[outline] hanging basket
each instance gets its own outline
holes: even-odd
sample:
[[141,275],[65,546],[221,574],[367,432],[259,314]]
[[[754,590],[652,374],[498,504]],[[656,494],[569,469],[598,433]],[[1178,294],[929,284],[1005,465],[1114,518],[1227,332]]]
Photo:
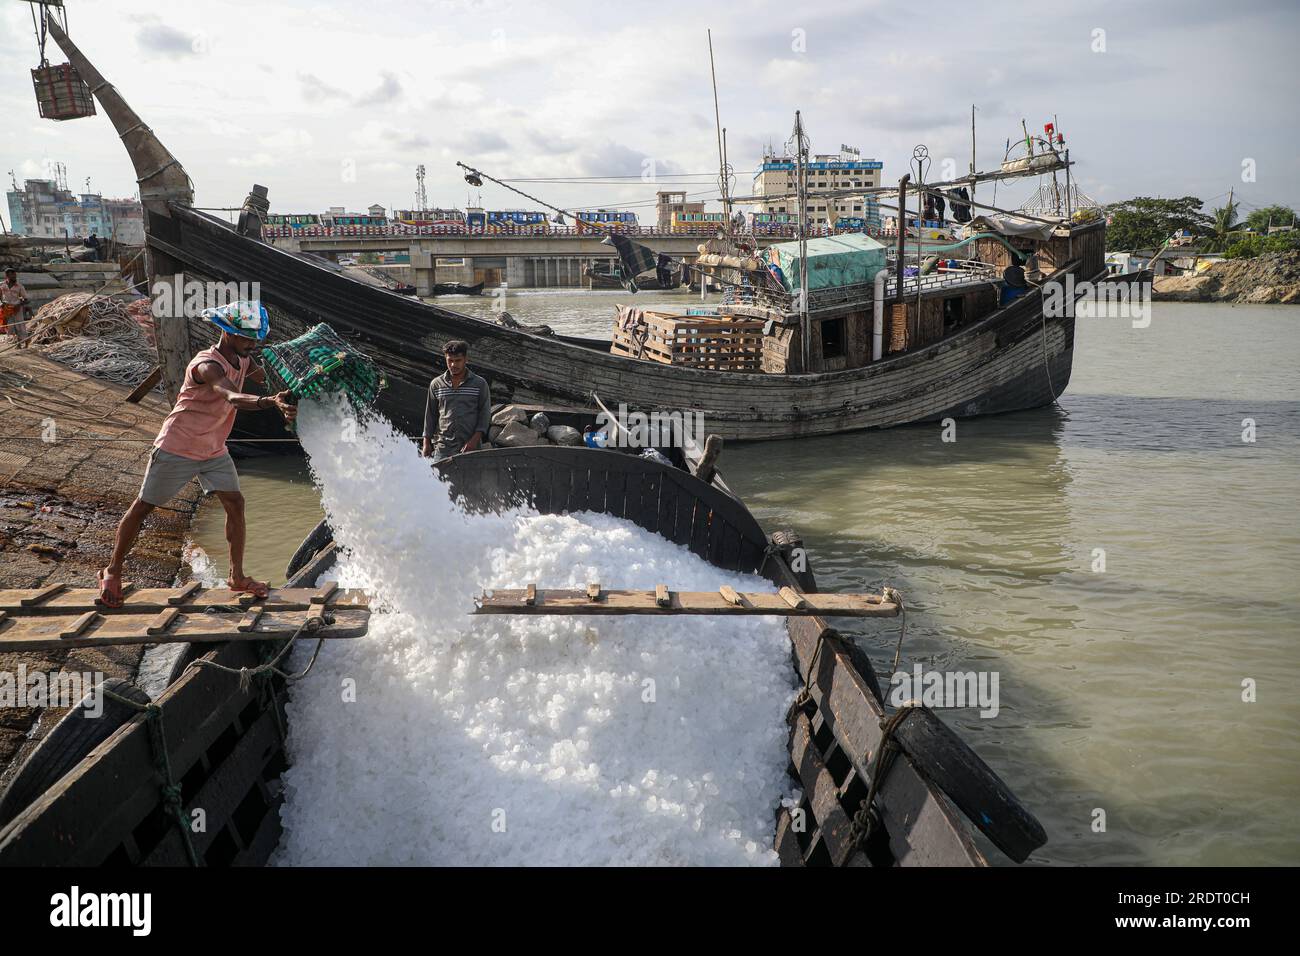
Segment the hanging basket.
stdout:
[[93,116],[96,112],[93,96],[72,65],[67,63],[56,65],[45,65],[31,70],[40,116],[47,119],[64,120]]

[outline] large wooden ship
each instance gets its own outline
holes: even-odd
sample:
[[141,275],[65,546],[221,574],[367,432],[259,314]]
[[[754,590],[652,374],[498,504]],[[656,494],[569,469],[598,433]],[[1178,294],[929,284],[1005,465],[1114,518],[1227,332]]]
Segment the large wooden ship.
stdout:
[[[1073,275],[1076,282],[1104,276],[1104,222],[1059,221],[1042,237],[1009,236],[972,243],[973,256],[957,271],[897,277],[880,289],[870,282],[809,294],[806,311],[779,300],[735,305],[726,314],[763,323],[752,372],[660,361],[612,352],[610,341],[532,333],[430,305],[352,279],[260,241],[259,214],[266,211],[266,190],[255,190],[237,227],[192,207],[192,183],[176,158],[53,21],[48,29],[116,127],[135,167],[143,201],[152,285],[189,279],[258,283],[276,339],[296,336],[325,321],[375,359],[390,380],[380,408],[400,425],[414,430],[429,380],[440,371],[442,343],[454,337],[469,342],[474,368],[491,382],[495,398],[587,406],[595,395],[617,395],[634,411],[702,412],[707,430],[733,440],[782,439],[1029,408],[1053,402],[1069,383],[1074,347],[1074,313],[1047,316],[1043,307],[1043,284]],[[199,318],[159,316],[158,343],[168,392],[177,388],[187,358],[214,338],[212,328]],[[1004,304],[1002,269],[1032,254],[1044,281]],[[873,355],[874,302],[887,296],[889,327],[884,350]]]

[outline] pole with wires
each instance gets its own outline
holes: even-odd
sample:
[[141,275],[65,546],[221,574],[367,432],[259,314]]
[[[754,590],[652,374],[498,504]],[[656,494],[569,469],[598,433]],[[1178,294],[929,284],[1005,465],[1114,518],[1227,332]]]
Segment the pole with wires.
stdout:
[[799,236],[799,307],[801,331],[802,361],[804,371],[809,371],[811,362],[811,330],[808,295],[807,246],[808,225],[807,212],[807,169],[809,142],[804,132],[800,111],[796,111],[795,125],[792,137],[796,162],[796,184],[799,207],[798,232]]

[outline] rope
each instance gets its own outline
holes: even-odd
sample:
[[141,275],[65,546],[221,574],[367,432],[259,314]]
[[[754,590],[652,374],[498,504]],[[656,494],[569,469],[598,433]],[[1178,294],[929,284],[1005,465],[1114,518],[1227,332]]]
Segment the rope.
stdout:
[[852,819],[849,841],[859,849],[865,851],[866,845],[880,824],[880,815],[875,805],[876,798],[901,749],[895,738],[896,731],[913,712],[923,706],[916,700],[909,700],[891,715],[879,722],[882,733],[875,759],[870,772],[870,784],[867,796],[862,801]]
[[897,672],[903,642],[905,637],[906,609],[901,593],[897,589],[887,585],[882,590],[882,599],[891,600],[898,605],[900,614],[900,631],[892,668],[893,672]]
[[45,357],[92,376],[134,388],[145,380],[157,364],[155,347],[136,315],[140,309],[109,298],[81,293],[74,293],[59,297],[41,308],[29,324],[27,345],[36,347]]
[[[252,668],[233,668],[202,659],[195,660],[189,666],[209,667],[239,677],[239,690],[246,693],[250,691],[253,678],[269,680],[269,675],[273,674],[282,678],[288,683],[293,683],[306,677],[314,666],[324,642],[324,638],[320,638],[306,667],[297,675],[285,673],[276,666],[288,653],[304,630],[314,630],[321,625],[315,621],[304,620],[272,659]],[[327,615],[319,622],[327,624],[333,622],[332,616]]]
[[822,629],[818,634],[816,643],[804,681],[804,685],[789,706],[786,716],[787,723],[792,725],[796,713],[802,712],[807,716],[811,717],[814,704],[811,692],[812,683],[816,674],[821,654],[825,643],[826,635],[829,629]]
[[190,825],[184,811],[181,787],[174,781],[166,744],[162,708],[156,703],[143,704],[112,692],[101,686],[101,690],[105,696],[146,715],[146,723],[149,728],[151,749],[157,770],[162,778],[160,789],[165,812],[171,816],[177,827],[190,865],[195,868],[203,865],[199,858],[192,841]]

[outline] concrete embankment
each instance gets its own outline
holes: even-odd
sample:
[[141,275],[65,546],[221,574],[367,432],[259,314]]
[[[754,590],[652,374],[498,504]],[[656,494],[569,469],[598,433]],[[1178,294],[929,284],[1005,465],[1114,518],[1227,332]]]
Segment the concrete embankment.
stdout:
[[1249,259],[1223,260],[1199,275],[1158,277],[1153,280],[1153,300],[1160,301],[1220,302],[1260,304],[1300,304],[1300,252],[1268,253]]
[[[30,588],[61,582],[80,587],[94,587],[96,571],[108,562],[117,522],[138,491],[153,441],[169,408],[156,391],[137,404],[126,403],[127,388],[87,376],[7,343],[0,345],[0,573],[0,588]],[[127,564],[125,579],[139,587],[171,586],[190,574],[181,554],[200,492],[193,482],[177,498],[151,515]],[[16,673],[22,663],[28,672],[101,672],[107,676],[134,676],[143,650],[142,646],[75,649],[64,652],[4,652],[0,641],[0,672]],[[2,770],[19,762],[65,712],[60,708],[0,707],[0,790],[5,782]]]

